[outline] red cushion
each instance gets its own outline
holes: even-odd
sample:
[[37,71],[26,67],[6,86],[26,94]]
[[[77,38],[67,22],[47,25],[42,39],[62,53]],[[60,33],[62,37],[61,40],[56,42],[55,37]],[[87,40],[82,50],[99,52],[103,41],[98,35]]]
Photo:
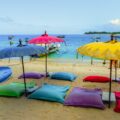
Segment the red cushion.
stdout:
[[109,82],[110,80],[110,78],[103,76],[88,76],[84,78],[83,81],[98,82]]
[[116,100],[116,107],[114,109],[115,112],[119,112],[120,114],[120,99]]
[[115,95],[116,99],[120,99],[120,92],[115,92]]
[[115,92],[116,102],[116,107],[114,109],[115,112],[119,112],[120,114],[120,92]]

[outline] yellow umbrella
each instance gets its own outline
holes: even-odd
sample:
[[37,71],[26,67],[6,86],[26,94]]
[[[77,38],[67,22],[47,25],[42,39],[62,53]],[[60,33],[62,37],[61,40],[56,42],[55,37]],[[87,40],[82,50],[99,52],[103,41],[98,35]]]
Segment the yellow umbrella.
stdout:
[[110,108],[111,94],[111,86],[112,70],[112,61],[115,60],[119,60],[120,58],[120,42],[116,41],[118,40],[114,40],[110,39],[112,40],[105,42],[95,42],[87,44],[78,48],[77,51],[79,53],[83,55],[89,56],[91,57],[98,58],[106,60],[110,60],[110,75],[109,90],[109,106]]

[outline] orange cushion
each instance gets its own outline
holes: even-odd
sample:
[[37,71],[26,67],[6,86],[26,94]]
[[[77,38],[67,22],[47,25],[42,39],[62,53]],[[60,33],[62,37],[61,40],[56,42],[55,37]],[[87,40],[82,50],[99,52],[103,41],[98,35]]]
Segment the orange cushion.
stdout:
[[98,82],[109,82],[110,80],[110,78],[103,76],[88,76],[84,78],[83,81]]

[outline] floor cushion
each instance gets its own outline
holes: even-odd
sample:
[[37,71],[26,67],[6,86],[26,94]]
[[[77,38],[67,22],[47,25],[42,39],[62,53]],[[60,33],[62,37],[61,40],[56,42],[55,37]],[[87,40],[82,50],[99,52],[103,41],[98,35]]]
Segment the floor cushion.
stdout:
[[101,98],[102,93],[101,89],[89,89],[76,87],[74,88],[73,88],[72,92],[69,94],[65,100],[64,105],[76,106],[87,107],[94,107],[102,109],[106,108],[105,107],[102,101],[102,96]]
[[54,101],[62,103],[64,102],[64,97],[66,96],[66,92],[69,90],[70,86],[63,86],[53,85],[45,83],[44,83],[41,88],[38,89],[30,95],[27,97],[30,99],[38,99],[50,101],[52,101],[56,102]]
[[116,78],[116,81],[115,78],[112,78],[113,83],[114,82],[116,82],[120,83],[120,78]]
[[30,73],[26,73],[19,76],[18,79],[24,78],[25,75],[25,78],[33,78],[31,79],[35,78],[33,79],[39,79],[45,76],[44,75],[44,74],[39,73],[29,72]]
[[53,79],[63,80],[74,81],[76,79],[76,75],[72,74],[74,73],[62,72],[56,72],[54,73],[50,76],[52,80]]
[[116,105],[114,109],[115,112],[119,112],[120,114],[120,92],[115,92],[116,101]]
[[[24,83],[14,82],[12,82],[12,83],[4,85],[1,85],[0,88],[0,96],[4,96],[13,97],[19,97],[23,94],[25,90],[24,85]],[[35,86],[35,82],[30,82],[26,84],[27,88],[31,88]]]
[[110,80],[110,78],[103,76],[88,76],[84,78],[83,81],[96,82],[109,82]]
[[116,100],[116,107],[114,109],[115,112],[119,112],[120,114],[120,99]]
[[0,67],[0,82],[5,82],[3,81],[8,80],[8,78],[12,75],[12,71],[10,67],[6,67],[2,66],[4,67]]
[[120,92],[116,92],[118,91],[114,92],[115,93],[115,97],[116,99],[120,99]]
[[[109,102],[109,92],[102,92],[102,101],[107,102]],[[115,94],[116,93],[111,92],[111,102],[115,102],[116,101]]]

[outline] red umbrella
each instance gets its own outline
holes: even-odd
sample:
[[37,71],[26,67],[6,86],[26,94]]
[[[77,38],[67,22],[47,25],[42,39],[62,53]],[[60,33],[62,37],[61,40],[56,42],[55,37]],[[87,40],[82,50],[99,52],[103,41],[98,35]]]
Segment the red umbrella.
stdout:
[[[64,40],[63,39],[52,36],[49,36],[46,32],[45,30],[45,33],[42,35],[32,39],[28,41],[28,43],[33,44],[45,44],[45,47],[47,51],[47,47],[46,45],[49,44],[59,42],[64,42]],[[45,61],[46,65],[45,63],[46,67],[46,77],[48,75],[47,68],[47,52],[46,53],[46,63]]]

